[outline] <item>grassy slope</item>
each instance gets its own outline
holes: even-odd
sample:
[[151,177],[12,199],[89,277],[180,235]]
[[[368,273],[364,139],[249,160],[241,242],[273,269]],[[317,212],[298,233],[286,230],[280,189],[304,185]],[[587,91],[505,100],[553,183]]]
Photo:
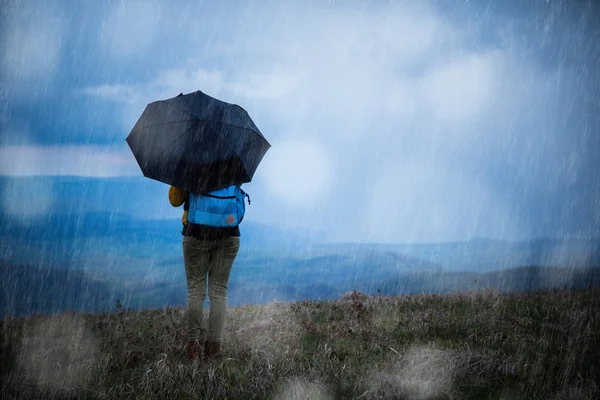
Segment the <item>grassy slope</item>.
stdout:
[[184,356],[184,309],[129,311],[103,315],[75,314],[5,320],[0,325],[0,382],[2,397],[79,398],[365,398],[432,398],[436,399],[491,398],[594,398],[600,394],[599,383],[594,381],[600,374],[600,291],[556,291],[509,295],[487,291],[468,294],[362,298],[358,296],[331,302],[272,303],[268,305],[230,308],[224,340],[224,356],[219,360],[194,366],[186,362]]

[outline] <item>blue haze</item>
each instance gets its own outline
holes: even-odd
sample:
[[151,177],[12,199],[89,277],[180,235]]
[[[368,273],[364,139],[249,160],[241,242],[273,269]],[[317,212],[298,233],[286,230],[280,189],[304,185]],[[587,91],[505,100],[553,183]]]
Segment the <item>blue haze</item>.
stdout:
[[[141,177],[124,140],[144,105],[159,98],[199,89],[244,106],[273,146],[248,189],[253,200],[242,228],[242,248],[231,279],[231,304],[307,298],[331,298],[352,289],[390,294],[473,289],[475,280],[504,291],[595,284],[598,274],[585,268],[599,267],[600,205],[600,18],[598,1],[586,1],[344,2],[168,2],[136,3],[10,0],[0,4],[0,249],[3,314],[60,311],[67,309],[111,310],[117,298],[133,308],[183,304],[185,287],[181,253],[181,211],[167,204],[167,186]],[[450,71],[432,92],[440,96],[412,104],[401,95],[427,96],[426,84],[438,71]],[[479,77],[473,81],[450,68],[457,63]],[[68,287],[64,302],[52,302]],[[417,27],[403,19],[404,14],[417,21]],[[292,175],[289,179],[276,174],[283,170]],[[433,43],[426,41],[430,23]],[[401,106],[385,111],[396,100]]]

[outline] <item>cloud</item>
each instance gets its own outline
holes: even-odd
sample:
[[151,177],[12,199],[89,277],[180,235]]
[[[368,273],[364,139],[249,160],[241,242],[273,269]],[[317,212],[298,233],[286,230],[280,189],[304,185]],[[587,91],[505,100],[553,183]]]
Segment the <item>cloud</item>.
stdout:
[[157,78],[150,82],[135,85],[125,84],[108,84],[86,87],[78,90],[78,93],[112,102],[122,103],[121,114],[117,116],[120,121],[121,128],[127,130],[131,129],[141,114],[146,105],[154,101],[171,98],[181,93],[188,93],[199,89],[215,97],[219,97],[224,91],[232,91],[232,84],[226,82],[221,71],[208,70],[179,67],[164,70],[160,72]]
[[0,48],[2,52],[0,68],[4,81],[11,84],[38,81],[48,82],[52,80],[61,61],[66,27],[64,15],[58,7],[45,2],[30,8],[20,2],[11,2],[5,4],[6,12],[1,21],[6,24],[2,29],[3,38],[0,42]]
[[123,84],[119,84],[111,85],[106,84],[97,86],[85,88],[80,90],[81,93],[87,95],[100,98],[107,101],[124,102],[130,102],[134,99],[138,92],[136,88],[132,86]]
[[124,150],[116,150],[110,147],[96,146],[5,146],[0,148],[0,175],[9,176],[54,176],[63,175],[89,177],[139,176],[141,173],[131,153]]
[[[173,62],[158,62],[152,78],[87,87],[84,94],[122,103],[122,125],[129,130],[147,103],[200,89],[215,97],[244,106],[273,145],[256,173],[255,184],[269,205],[253,207],[253,214],[274,221],[328,227],[338,240],[459,240],[475,235],[510,238],[526,236],[528,228],[523,220],[528,189],[541,198],[556,198],[558,183],[575,181],[580,170],[572,137],[558,129],[553,108],[564,103],[571,93],[553,89],[557,71],[543,67],[518,38],[514,25],[499,17],[487,26],[483,17],[462,24],[434,4],[407,2],[365,7],[338,3],[318,6],[257,4],[225,13],[205,11],[205,5],[167,12],[169,16],[158,20],[153,40],[169,37]],[[554,162],[562,168],[547,179],[548,166]],[[502,40],[489,39],[502,31]],[[181,22],[175,26],[166,23],[167,19]],[[568,74],[561,74],[563,85]]]
[[[83,92],[110,100],[124,101],[137,111],[124,110],[124,115],[133,116],[150,101],[200,89],[226,101],[243,103],[251,113],[260,115],[266,123],[312,128],[317,125],[327,130],[327,136],[351,140],[376,134],[370,129],[374,121],[393,123],[433,119],[443,123],[458,123],[484,117],[484,111],[498,106],[500,85],[504,86],[503,92],[509,92],[513,82],[500,82],[498,71],[503,69],[516,70],[504,53],[495,47],[470,49],[467,43],[474,41],[470,33],[453,24],[434,8],[423,4],[404,4],[366,10],[318,7],[309,11],[292,6],[284,10],[273,8],[240,11],[241,18],[255,18],[254,13],[265,12],[273,17],[259,29],[243,34],[244,24],[231,23],[230,29],[215,38],[215,42],[192,47],[180,56],[187,59],[181,66],[158,70],[154,80],[132,84],[116,84],[85,88]],[[188,15],[172,17],[186,25],[195,12],[187,10]],[[214,59],[226,59],[227,63],[214,63]],[[128,127],[134,122],[130,116],[125,123]],[[169,29],[170,37],[178,37]],[[214,24],[219,27],[218,17]]]
[[[456,163],[448,162],[447,158],[435,160],[433,155],[433,159],[421,158],[408,158],[382,166],[380,174],[374,180],[369,191],[368,206],[358,215],[370,241],[377,242],[397,241],[406,242],[447,241],[457,237],[471,237],[485,235],[495,237],[519,237],[523,232],[518,216],[511,212],[511,207],[483,181],[474,178],[471,174],[461,170]],[[348,229],[347,241],[360,240],[360,233]],[[495,226],[487,226],[488,221],[496,221]]]
[[495,50],[480,54],[470,54],[465,57],[454,60],[431,71],[420,83],[423,99],[423,107],[429,107],[434,117],[443,122],[461,122],[480,118],[492,102],[494,94],[500,90],[497,79],[499,70],[506,66],[502,55],[499,51]]
[[98,33],[99,39],[110,56],[116,58],[125,58],[145,53],[151,48],[158,33],[162,18],[162,3],[158,2],[135,1],[113,3],[108,15],[101,25]]
[[[347,9],[316,9],[309,11],[292,6],[286,10],[262,6],[253,11],[242,9],[228,23],[229,28],[214,39],[214,43],[198,42],[185,53],[186,61],[182,66],[159,71],[155,79],[142,85],[131,85],[137,92],[160,96],[166,94],[170,97],[181,91],[191,91],[200,88],[214,95],[225,95],[241,101],[262,103],[274,109],[281,119],[305,110],[304,118],[309,116],[315,106],[328,111],[344,108],[359,114],[378,108],[385,99],[373,103],[380,93],[387,90],[387,82],[394,77],[394,70],[420,61],[428,52],[444,45],[450,36],[443,20],[429,10],[425,12],[419,7],[405,6],[371,12]],[[248,34],[242,32],[245,25],[235,23],[237,19],[258,18],[245,12],[272,15],[261,27]],[[175,20],[182,21],[182,26],[193,23],[194,11],[186,10],[187,15],[172,16]],[[231,67],[226,67],[221,63],[214,67],[206,67],[206,59],[228,59]],[[163,25],[162,31],[172,37],[177,37],[170,27],[168,31]],[[212,24],[219,26],[226,22],[217,18]],[[355,101],[364,94],[366,102]],[[181,36],[190,34],[184,29]]]
[[328,185],[331,181],[333,173],[333,165],[326,149],[321,143],[311,140],[293,139],[274,144],[278,151],[272,153],[268,152],[258,173],[257,179],[264,180],[267,190],[273,198],[289,205],[308,205],[327,196],[328,192]]

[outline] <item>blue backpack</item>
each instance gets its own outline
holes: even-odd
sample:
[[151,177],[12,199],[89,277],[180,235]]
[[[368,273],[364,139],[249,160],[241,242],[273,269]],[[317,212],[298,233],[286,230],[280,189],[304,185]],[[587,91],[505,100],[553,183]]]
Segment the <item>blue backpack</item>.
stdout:
[[214,227],[233,227],[237,226],[242,222],[245,212],[245,197],[248,197],[250,205],[250,197],[243,191],[239,185],[233,185],[202,195],[197,195],[190,192],[188,214],[187,216],[188,222],[196,224]]

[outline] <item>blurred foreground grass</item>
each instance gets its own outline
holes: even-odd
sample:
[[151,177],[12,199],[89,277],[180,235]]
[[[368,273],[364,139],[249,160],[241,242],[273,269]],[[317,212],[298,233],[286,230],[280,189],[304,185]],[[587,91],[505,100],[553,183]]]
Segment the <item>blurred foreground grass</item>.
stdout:
[[449,295],[427,295],[396,297],[369,297],[354,293],[332,302],[271,303],[263,306],[243,306],[229,309],[221,359],[194,366],[185,360],[184,310],[171,308],[135,312],[126,310],[104,315],[69,314],[0,321],[0,398],[78,398],[253,399],[594,399],[600,395],[600,291],[555,291],[505,295],[490,291]]

